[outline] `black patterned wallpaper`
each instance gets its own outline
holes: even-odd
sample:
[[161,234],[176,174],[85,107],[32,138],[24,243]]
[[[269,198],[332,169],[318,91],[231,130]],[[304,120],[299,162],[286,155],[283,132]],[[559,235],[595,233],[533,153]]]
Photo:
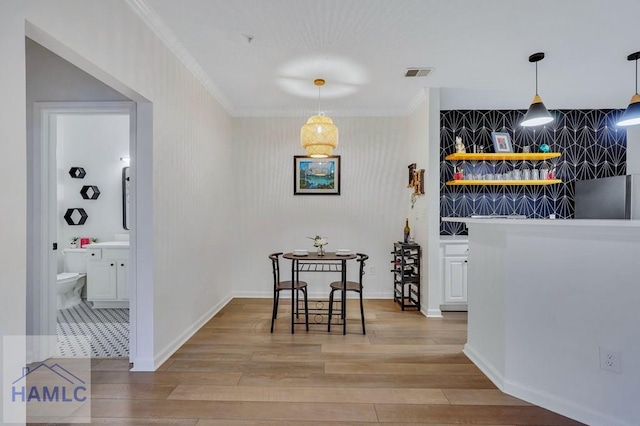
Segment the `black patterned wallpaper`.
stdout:
[[[624,110],[554,110],[550,112],[556,119],[548,125],[532,128],[526,128],[519,125],[526,111],[522,110],[441,110],[440,155],[440,212],[442,217],[481,215],[524,215],[530,218],[546,218],[553,214],[560,219],[572,218],[574,214],[574,181],[614,176],[626,174],[626,130],[617,127],[616,123]],[[548,144],[552,152],[561,152],[560,157],[545,161],[547,166],[555,169],[556,176],[562,183],[545,186],[475,186],[446,186],[445,182],[453,179],[455,163],[443,160],[446,156],[455,152],[455,137],[461,137],[468,152],[472,152],[472,145],[485,146],[485,152],[493,152],[492,131],[510,133],[514,152],[522,152],[523,146],[529,146],[532,152],[538,152],[541,144]],[[475,171],[482,173],[503,173],[516,168],[540,168],[543,162],[516,161],[498,162],[485,161],[474,163]],[[462,223],[441,222],[441,235],[454,235],[467,234]]]

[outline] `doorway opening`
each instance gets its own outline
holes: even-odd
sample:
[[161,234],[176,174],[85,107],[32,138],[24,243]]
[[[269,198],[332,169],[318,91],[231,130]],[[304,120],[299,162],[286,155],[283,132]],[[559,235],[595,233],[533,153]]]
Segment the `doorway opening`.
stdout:
[[[135,292],[135,280],[128,267],[137,261],[129,247],[129,224],[124,222],[130,194],[124,194],[123,170],[132,166],[126,161],[136,141],[136,110],[134,102],[56,102],[34,104],[34,181],[36,199],[34,213],[39,233],[34,234],[34,245],[39,256],[34,265],[40,271],[33,289],[34,300],[40,303],[31,310],[36,334],[58,335],[56,347],[42,347],[39,353],[32,353],[30,357],[33,361],[55,356],[129,357],[130,294]],[[87,336],[91,342],[91,354],[81,353],[74,336]]]

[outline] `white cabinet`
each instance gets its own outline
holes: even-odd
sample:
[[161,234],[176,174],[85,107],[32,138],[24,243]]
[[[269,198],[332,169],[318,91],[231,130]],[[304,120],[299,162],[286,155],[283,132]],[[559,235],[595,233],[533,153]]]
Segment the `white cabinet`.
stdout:
[[103,243],[87,245],[88,250],[87,273],[87,300],[93,303],[93,308],[116,308],[129,307],[128,273],[129,257],[129,249],[120,246],[112,247]]
[[441,310],[446,311],[467,311],[467,270],[468,248],[468,240],[459,238],[457,239],[451,239],[441,240],[441,245],[440,249],[441,257],[441,281],[443,298],[441,306]]

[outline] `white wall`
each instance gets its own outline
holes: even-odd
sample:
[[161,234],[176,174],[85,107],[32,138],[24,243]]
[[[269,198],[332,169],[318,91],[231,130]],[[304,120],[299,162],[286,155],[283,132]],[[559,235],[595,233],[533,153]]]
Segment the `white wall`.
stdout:
[[[469,219],[467,223],[469,227],[469,338],[464,351],[504,392],[590,425],[637,425],[640,414],[637,398],[640,393],[640,321],[635,313],[640,302],[640,288],[637,284],[640,267],[636,258],[640,250],[640,227],[637,221],[571,220],[546,220],[526,221]],[[600,347],[620,354],[620,372],[611,372],[601,368]]]
[[640,174],[640,126],[633,126],[627,128],[627,174]]
[[[308,117],[286,118],[233,118],[233,162],[236,166],[235,175],[237,198],[234,237],[242,257],[236,268],[234,287],[236,295],[270,297],[272,293],[271,265],[267,257],[269,253],[300,248],[313,249],[311,240],[305,237],[319,234],[328,238],[328,252],[342,247],[364,252],[371,256],[366,267],[375,269],[375,275],[369,269],[365,278],[365,298],[392,297],[392,277],[390,271],[390,261],[393,242],[401,240],[410,193],[407,187],[407,168],[410,158],[407,152],[407,119],[403,117],[332,117],[339,130],[339,145],[333,154],[341,156],[341,196],[293,195],[293,155],[305,155],[300,145],[300,129]],[[328,282],[340,277],[323,274],[306,274],[304,278],[311,284],[311,294],[326,296]],[[356,271],[355,262],[349,270],[351,276]],[[282,267],[289,268],[286,260]]]
[[[417,197],[414,206],[407,209],[411,227],[417,243],[421,244],[422,250],[421,298],[421,310],[425,315],[435,317],[441,316],[440,305],[442,301],[442,291],[440,279],[440,269],[439,234],[440,230],[439,211],[440,188],[439,181],[440,127],[439,123],[440,111],[440,103],[439,88],[424,89],[422,99],[408,119],[408,143],[407,157],[410,163],[417,162],[417,169],[425,169],[425,194]],[[412,190],[407,188],[407,194],[411,194]]]
[[[97,238],[101,241],[113,241],[116,234],[129,233],[123,228],[122,213],[122,168],[129,165],[120,161],[121,157],[129,156],[129,116],[112,114],[106,115],[65,115],[57,116],[57,159],[58,215],[58,241],[60,249],[69,247],[71,236]],[[88,218],[84,225],[68,225],[64,219],[64,215],[69,208],[85,208]],[[83,186],[97,186],[100,192],[97,200],[83,199],[80,192]],[[68,172],[73,167],[83,167],[87,175],[82,179],[72,178]]]
[[[0,227],[0,235],[12,244],[1,244],[0,288],[3,294],[12,294],[16,298],[4,298],[1,309],[3,333],[24,333],[25,313],[26,212],[25,81],[25,34],[29,37],[100,79],[136,102],[151,102],[153,106],[153,157],[137,158],[139,164],[152,162],[153,194],[144,194],[144,199],[153,203],[153,216],[146,219],[153,224],[152,244],[153,260],[153,296],[154,322],[152,359],[137,360],[147,365],[157,364],[216,310],[231,295],[230,254],[232,201],[231,158],[231,118],[203,85],[167,48],[128,6],[125,2],[102,0],[88,2],[71,0],[50,1],[31,0],[4,3],[0,21],[0,67],[3,102],[0,112],[0,138],[3,142],[4,155],[0,157],[0,176],[12,186],[3,186],[0,198],[5,216]],[[148,147],[139,147],[141,152],[152,152]]]

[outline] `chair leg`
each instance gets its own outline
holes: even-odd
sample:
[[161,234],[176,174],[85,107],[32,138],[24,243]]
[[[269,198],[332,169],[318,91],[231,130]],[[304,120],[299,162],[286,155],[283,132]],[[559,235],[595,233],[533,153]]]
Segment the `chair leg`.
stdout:
[[333,289],[330,293],[329,304],[328,323],[328,332],[330,332],[332,315],[333,307],[333,301],[334,291]]
[[308,298],[307,289],[305,288],[303,289],[305,308],[305,315],[306,331],[309,331],[309,324],[308,305]]
[[271,324],[271,333],[273,333],[275,319],[277,318],[277,314],[279,299],[279,292],[275,292],[273,300],[274,300],[272,315]]
[[363,335],[366,335],[365,325],[365,321],[363,305],[363,299],[362,290],[361,288],[359,293],[360,299],[360,303],[361,319],[362,323]]
[[[296,319],[300,318],[299,317],[299,289],[296,289],[295,294],[295,311]],[[294,297],[293,293],[292,296],[293,297]]]

